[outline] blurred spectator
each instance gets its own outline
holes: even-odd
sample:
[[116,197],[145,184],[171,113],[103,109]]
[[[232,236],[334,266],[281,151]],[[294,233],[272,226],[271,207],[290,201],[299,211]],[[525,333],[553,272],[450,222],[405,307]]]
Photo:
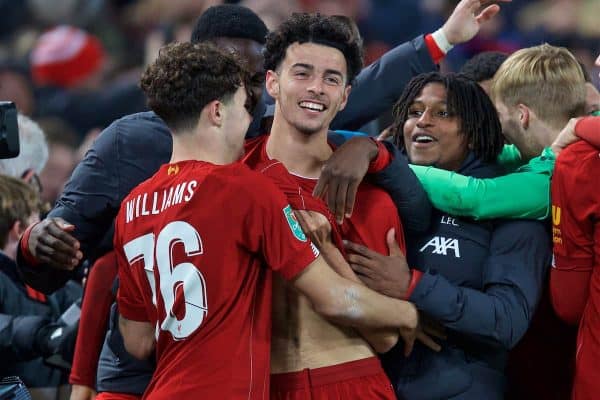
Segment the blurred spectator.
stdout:
[[18,157],[10,159],[0,159],[0,173],[17,178],[25,178],[32,173],[38,176],[48,161],[48,146],[45,135],[39,125],[29,118],[22,115],[18,115],[18,122],[20,146],[20,153]]
[[35,190],[20,180],[0,174],[0,359],[0,376],[18,375],[27,386],[34,400],[66,399],[68,391],[65,386],[61,390],[58,386],[66,384],[66,371],[45,365],[43,358],[59,353],[66,359],[72,358],[76,332],[76,326],[69,328],[57,321],[62,313],[81,296],[81,287],[71,282],[52,295],[46,296],[26,285],[17,274],[15,259],[19,239],[28,225],[39,220],[40,199]]
[[55,0],[51,1],[43,0],[27,0],[26,2],[30,12],[37,22],[45,25],[50,26],[62,23],[71,23],[84,24],[89,22],[99,14],[102,9],[106,4],[106,0]]
[[540,0],[528,4],[519,15],[518,22],[524,32],[537,31],[557,37],[575,35],[586,38],[600,37],[600,25],[597,18],[600,13],[600,2],[596,0]]
[[590,115],[596,111],[600,110],[600,93],[593,83],[590,74],[584,65],[580,62],[586,83],[586,103],[585,114]]
[[16,62],[10,61],[5,61],[0,64],[0,101],[10,101],[14,102],[19,113],[29,116],[32,116],[35,110],[35,101],[33,84],[27,67]]
[[41,194],[44,201],[53,204],[63,189],[65,184],[69,178],[77,161],[77,153],[79,141],[78,135],[71,129],[67,123],[59,118],[48,118],[39,120],[40,125],[46,134],[49,150],[49,157],[46,165],[39,175],[41,183],[43,189]]
[[294,12],[300,11],[300,5],[298,0],[281,1],[275,0],[245,0],[240,2],[240,5],[250,8],[262,19],[269,30],[273,30],[283,22],[290,15]]
[[34,80],[40,87],[37,93],[38,117],[57,116],[72,126],[81,139],[90,129],[103,128],[119,117],[146,109],[144,96],[137,86],[137,78],[131,77],[124,81],[105,82],[105,72],[107,56],[98,38],[82,30],[67,26],[59,26],[42,35],[37,41],[31,53],[32,73]]
[[61,88],[86,87],[98,88],[100,82],[103,64],[106,58],[105,52],[99,39],[79,29],[69,26],[63,25],[50,30],[39,37],[30,56],[32,75],[35,84],[39,86],[53,86]]

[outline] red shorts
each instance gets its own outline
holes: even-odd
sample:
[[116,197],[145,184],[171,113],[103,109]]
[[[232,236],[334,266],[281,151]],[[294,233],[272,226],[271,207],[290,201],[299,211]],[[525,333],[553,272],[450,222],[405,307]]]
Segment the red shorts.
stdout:
[[373,357],[327,367],[312,369],[307,369],[298,372],[275,374],[271,374],[271,400],[333,400],[338,399],[342,400],[353,399],[384,399],[395,400],[396,398],[392,385],[382,369],[380,362],[377,358]]
[[129,394],[122,393],[106,392],[99,392],[95,398],[95,400],[141,400],[142,397],[140,396]]

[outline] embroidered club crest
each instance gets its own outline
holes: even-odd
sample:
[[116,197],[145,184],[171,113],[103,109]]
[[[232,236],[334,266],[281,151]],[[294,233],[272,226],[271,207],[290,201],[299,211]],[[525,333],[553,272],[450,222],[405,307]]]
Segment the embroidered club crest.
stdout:
[[305,242],[307,239],[305,235],[290,206],[291,205],[287,205],[283,210],[284,214],[292,232],[296,238],[300,241]]

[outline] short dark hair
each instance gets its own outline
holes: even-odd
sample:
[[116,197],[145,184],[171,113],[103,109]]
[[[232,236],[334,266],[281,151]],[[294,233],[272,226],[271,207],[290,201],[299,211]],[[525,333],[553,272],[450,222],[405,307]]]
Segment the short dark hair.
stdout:
[[227,101],[244,84],[247,88],[248,74],[243,68],[235,55],[221,50],[209,43],[194,43],[170,43],[161,49],[155,62],[146,69],[142,76],[140,85],[147,97],[149,107],[174,131],[193,128],[196,124],[204,107],[212,101],[217,100]]
[[196,43],[222,37],[248,39],[253,40],[261,44],[265,44],[265,39],[269,31],[262,19],[250,9],[242,6],[230,4],[224,4],[210,7],[199,17],[196,23],[191,36],[191,42]]
[[408,117],[409,108],[427,84],[434,83],[441,83],[447,90],[447,108],[449,113],[459,118],[460,122],[460,129],[466,137],[472,148],[474,155],[485,162],[494,162],[501,151],[504,143],[501,126],[496,109],[487,94],[475,81],[460,74],[451,74],[443,75],[437,72],[432,72],[419,75],[413,78],[408,84],[400,98],[394,107],[394,121],[392,128],[397,146],[404,149],[403,137],[402,133],[404,125]]
[[304,13],[295,13],[282,23],[277,30],[270,32],[267,36],[264,53],[265,61],[265,70],[276,70],[285,57],[287,48],[294,43],[313,43],[320,44],[338,49],[343,53],[347,65],[348,83],[352,83],[362,67],[363,52],[360,42],[360,37],[356,37],[350,26],[338,17]]
[[508,55],[504,53],[495,51],[486,51],[478,54],[466,61],[462,67],[460,73],[477,82],[481,82],[487,80],[492,79],[502,63],[508,58]]

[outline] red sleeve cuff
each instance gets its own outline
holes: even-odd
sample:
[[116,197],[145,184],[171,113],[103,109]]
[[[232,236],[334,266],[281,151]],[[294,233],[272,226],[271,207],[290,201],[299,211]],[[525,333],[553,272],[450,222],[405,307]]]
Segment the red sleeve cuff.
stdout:
[[411,278],[406,294],[405,299],[407,300],[409,299],[420,280],[423,275],[423,272],[419,270],[415,269],[411,269]]
[[39,264],[36,258],[30,253],[29,248],[29,238],[32,230],[36,225],[40,223],[40,221],[29,226],[24,233],[20,241],[20,247],[21,253],[25,261],[29,264],[34,266]]
[[445,57],[445,53],[441,50],[435,41],[432,35],[433,34],[427,34],[425,37],[425,42],[428,49],[428,51],[434,63],[437,64]]
[[595,147],[600,149],[600,117],[587,117],[579,120],[575,127],[575,134],[582,139],[586,141]]
[[369,164],[368,173],[378,173],[384,169],[390,164],[392,159],[391,155],[383,143],[374,140],[377,145],[378,149],[378,153],[376,158]]

